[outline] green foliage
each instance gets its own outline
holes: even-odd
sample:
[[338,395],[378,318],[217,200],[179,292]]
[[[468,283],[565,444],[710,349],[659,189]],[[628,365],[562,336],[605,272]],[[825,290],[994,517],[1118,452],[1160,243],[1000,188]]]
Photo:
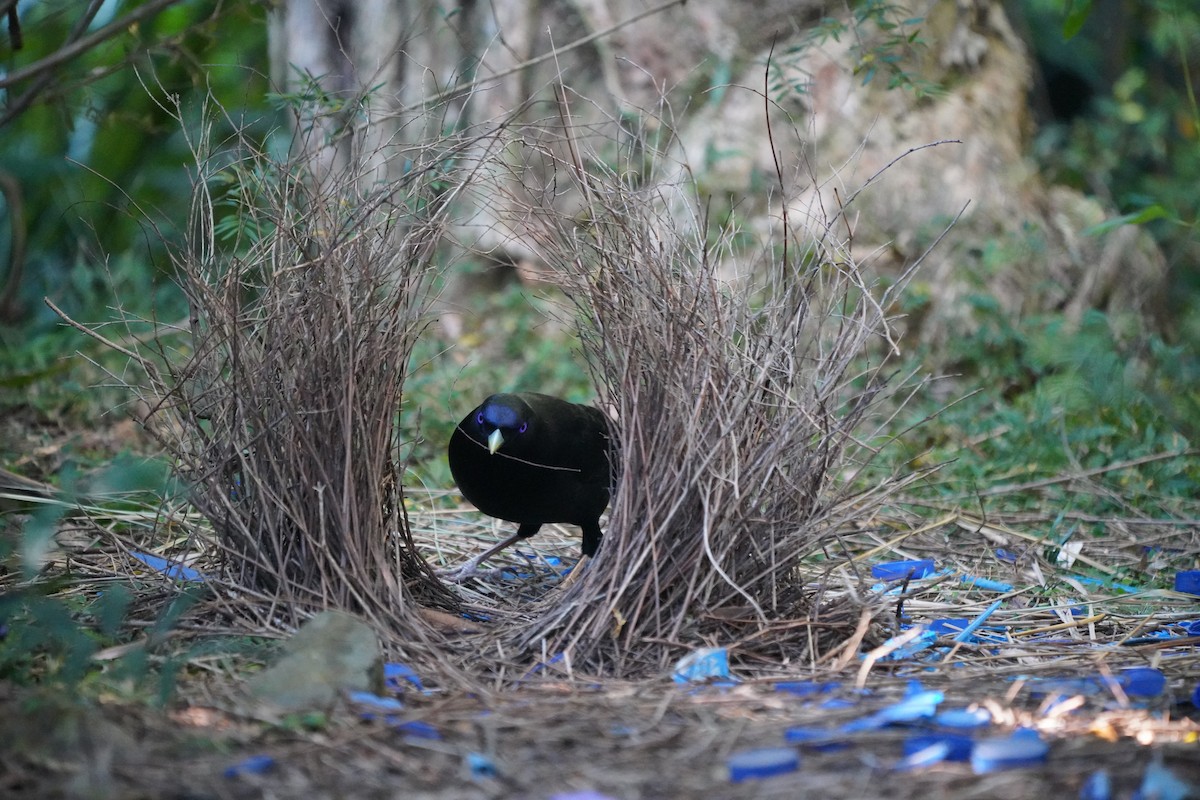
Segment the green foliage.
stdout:
[[[79,334],[62,330],[59,320],[40,302],[47,295],[76,320],[109,320],[114,304],[134,313],[177,320],[183,307],[170,282],[166,243],[178,238],[189,211],[191,154],[183,131],[164,98],[175,94],[199,104],[205,96],[236,110],[212,134],[224,138],[235,125],[250,125],[265,139],[276,118],[266,105],[265,7],[258,4],[223,4],[206,0],[178,4],[63,64],[35,103],[3,126],[4,170],[19,183],[27,222],[28,252],[18,297],[22,318],[0,332],[0,391],[37,385],[49,405],[65,401],[93,376],[76,374],[77,361],[65,361],[80,345]],[[28,4],[20,10],[26,48],[7,57],[9,70],[17,70],[51,54],[67,37],[76,17],[52,4]],[[0,252],[7,252],[12,231],[0,224]],[[66,376],[72,383],[63,391],[50,389]],[[115,13],[126,13],[140,5],[126,2]],[[9,101],[26,88],[24,83],[9,91]],[[7,217],[6,200],[0,198],[0,217]]]
[[[1069,508],[1100,514],[1127,513],[1130,507],[1156,514],[1177,513],[1200,492],[1200,465],[1187,457],[1155,458],[1165,454],[1185,454],[1200,437],[1200,395],[1195,388],[1200,363],[1195,355],[1152,336],[1142,345],[1121,340],[1113,332],[1117,322],[1098,312],[1088,312],[1077,326],[1055,314],[1014,324],[991,305],[988,298],[975,297],[974,302],[983,319],[974,334],[951,343],[959,367],[980,390],[945,409],[934,423],[919,427],[906,438],[907,457],[915,464],[947,463],[928,487],[936,497],[949,495],[968,505],[973,491],[1096,470],[1145,458],[1143,462],[1089,479],[1104,490],[1069,493],[1066,484],[989,500],[989,508],[999,503],[1026,509]],[[925,405],[910,412],[923,416],[934,411]]]
[[[1200,238],[1195,235],[1200,213],[1200,197],[1193,189],[1200,181],[1200,113],[1193,78],[1200,60],[1200,6],[1179,0],[1100,6],[1081,0],[1026,0],[1023,4],[1036,54],[1053,69],[1065,69],[1085,77],[1096,94],[1089,107],[1072,120],[1045,120],[1034,142],[1034,154],[1050,182],[1068,184],[1117,206],[1121,214],[1087,232],[1094,236],[1125,223],[1144,225],[1160,242],[1172,270],[1171,312],[1186,315],[1200,290],[1200,273],[1191,267],[1200,259]],[[1062,22],[1062,36],[1051,35],[1055,18]]]
[[[151,518],[164,495],[165,464],[120,455],[88,483],[86,495],[79,489],[85,482],[69,465],[60,472],[62,495],[39,502],[21,525],[0,516],[0,575],[5,591],[0,596],[0,622],[5,632],[0,641],[0,679],[23,685],[49,685],[73,696],[121,687],[148,689],[160,704],[169,698],[179,663],[169,658],[152,664],[149,650],[164,638],[182,615],[202,596],[203,589],[193,587],[180,592],[159,610],[151,626],[130,627],[128,622],[145,614],[137,607],[148,586],[137,579],[80,583],[69,572],[43,567],[58,532],[81,507],[95,519],[108,516],[113,530],[127,526],[126,520]],[[95,659],[100,649],[126,645],[118,656],[100,661]]]
[[807,50],[829,41],[841,41],[843,36],[853,37],[850,52],[852,72],[866,85],[879,78],[886,77],[886,88],[908,91],[918,98],[940,94],[943,90],[941,85],[924,74],[920,65],[927,52],[927,44],[920,34],[926,19],[912,15],[906,6],[889,0],[861,0],[852,5],[852,18],[849,23],[840,17],[825,17],[818,21],[800,43],[786,48],[770,66],[768,91],[777,102],[789,95],[805,94],[808,90],[808,78],[799,70],[789,68],[790,63]]

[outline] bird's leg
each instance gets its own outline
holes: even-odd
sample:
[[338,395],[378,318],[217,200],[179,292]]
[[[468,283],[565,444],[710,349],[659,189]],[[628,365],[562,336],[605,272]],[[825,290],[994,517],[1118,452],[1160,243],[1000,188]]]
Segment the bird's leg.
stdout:
[[[436,574],[444,580],[455,583],[460,583],[471,577],[480,574],[479,565],[507,548],[516,542],[534,535],[540,527],[540,524],[521,524],[516,533],[480,554],[470,559],[459,567],[437,570]],[[487,572],[498,572],[497,570]]]

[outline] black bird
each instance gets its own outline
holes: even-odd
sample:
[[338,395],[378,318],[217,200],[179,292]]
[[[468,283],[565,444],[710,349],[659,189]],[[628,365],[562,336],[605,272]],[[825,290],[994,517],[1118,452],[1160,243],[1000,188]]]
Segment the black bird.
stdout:
[[582,555],[594,556],[603,536],[598,521],[608,504],[613,476],[613,454],[608,420],[600,410],[539,393],[493,394],[459,423],[448,444],[448,461],[453,476],[464,497],[485,514],[519,524],[515,534],[447,574],[452,580],[462,580],[476,573],[478,565],[515,542],[533,536],[544,523],[573,523],[582,529]]

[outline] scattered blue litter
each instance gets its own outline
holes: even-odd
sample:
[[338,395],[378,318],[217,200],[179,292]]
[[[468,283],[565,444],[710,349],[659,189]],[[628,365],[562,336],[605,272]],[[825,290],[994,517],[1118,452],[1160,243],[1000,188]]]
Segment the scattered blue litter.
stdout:
[[774,684],[775,690],[803,697],[828,693],[832,692],[841,687],[839,682],[795,681],[781,681]]
[[394,726],[395,730],[406,735],[419,739],[436,740],[443,739],[440,732],[433,724],[420,720],[414,720],[401,723]]
[[731,781],[736,783],[748,780],[763,779],[796,771],[799,767],[799,753],[793,748],[777,747],[742,751],[731,756],[727,761]]
[[725,648],[712,647],[697,649],[680,659],[676,664],[673,671],[673,679],[676,683],[683,684],[706,681],[712,678],[725,679],[730,679],[728,658],[728,654]]
[[1001,605],[1003,601],[1002,599],[994,602],[990,605],[967,625],[961,632],[954,637],[954,641],[959,642],[970,642],[974,634],[983,624]]
[[968,588],[981,589],[979,590],[1002,592],[1011,592],[1014,588],[1012,584],[1004,582],[968,575],[963,575],[960,579],[961,583],[968,584]]
[[1080,792],[1080,800],[1111,800],[1112,794],[1111,779],[1106,769],[1099,769],[1089,775],[1082,786]]
[[150,554],[134,551],[129,551],[130,555],[155,570],[164,573],[168,578],[194,582],[204,581],[205,579],[202,573],[185,565]]
[[[882,660],[903,660],[911,657],[935,644],[938,638],[936,633],[926,629],[912,639],[886,655]],[[893,637],[883,644],[886,646],[899,637]]]
[[348,697],[353,702],[365,708],[360,713],[360,718],[369,721],[378,719],[388,724],[392,724],[397,721],[399,713],[403,711],[405,705],[395,698],[381,696],[365,691],[355,691],[349,693]]
[[1174,586],[1175,591],[1195,595],[1200,595],[1200,570],[1187,570],[1178,572],[1175,577]]
[[913,580],[923,578],[934,572],[936,563],[931,559],[922,559],[920,560],[892,561],[873,565],[871,571],[872,577],[885,581],[893,581],[909,579]]
[[944,698],[942,691],[923,691],[884,708],[874,713],[846,723],[839,729],[844,733],[849,733],[882,728],[892,724],[912,722],[930,718],[935,714],[937,706]]
[[1019,559],[1019,555],[1012,551],[1002,548],[997,548],[994,552],[997,559],[1003,562],[1010,563],[1014,563]]
[[403,681],[410,683],[418,690],[424,689],[421,679],[417,673],[406,664],[393,662],[384,664],[384,675],[385,683],[388,687],[398,691],[405,688]]
[[472,778],[493,778],[498,776],[499,772],[494,762],[487,756],[483,754],[475,752],[466,753],[466,765]]
[[928,623],[928,629],[938,635],[956,635],[962,632],[970,622],[969,618],[949,618],[935,619]]
[[1200,683],[1198,683],[1194,689],[1191,695],[1191,701],[1193,706],[1200,709]]
[[958,762],[964,762],[970,759],[974,741],[971,737],[964,734],[952,733],[926,733],[912,736],[905,740],[903,753],[908,757],[935,744],[943,745],[947,750],[942,760]]
[[261,754],[248,757],[237,763],[226,768],[223,773],[225,778],[234,778],[246,775],[255,775],[267,772],[274,768],[276,763],[274,758],[269,755]]
[[1082,584],[1112,588],[1128,593],[1136,593],[1142,590],[1138,588],[1129,585],[1082,575],[1075,574],[1070,577]]
[[1117,675],[1117,679],[1124,692],[1131,697],[1157,697],[1165,691],[1167,683],[1165,675],[1158,669],[1146,667],[1135,667],[1121,670]]
[[819,704],[819,708],[827,710],[836,710],[854,707],[858,705],[857,701],[851,699],[835,697],[826,699]]
[[1032,697],[1037,698],[1058,696],[1067,697],[1078,695],[1090,696],[1099,693],[1104,688],[1103,683],[1093,678],[1036,678],[1030,680],[1028,685]]
[[1183,800],[1192,795],[1192,786],[1179,778],[1168,768],[1157,762],[1153,762],[1148,765],[1143,777],[1143,781],[1134,796],[1135,800]]
[[902,771],[923,768],[947,760],[950,752],[950,746],[944,742],[931,742],[924,747],[905,754],[904,758],[896,764],[895,769]]
[[986,727],[991,724],[991,716],[989,710],[982,708],[975,709],[948,709],[936,714],[933,718],[933,722],[942,727],[966,730]]
[[525,674],[522,679],[527,679],[540,672],[547,667],[560,663],[564,660],[564,653],[560,651],[544,661],[540,661],[533,665]]
[[1039,737],[1036,731],[1025,729],[1019,729],[1008,736],[984,739],[975,743],[970,759],[973,771],[977,774],[984,774],[1002,770],[1039,765],[1045,761],[1049,750],[1049,745]]

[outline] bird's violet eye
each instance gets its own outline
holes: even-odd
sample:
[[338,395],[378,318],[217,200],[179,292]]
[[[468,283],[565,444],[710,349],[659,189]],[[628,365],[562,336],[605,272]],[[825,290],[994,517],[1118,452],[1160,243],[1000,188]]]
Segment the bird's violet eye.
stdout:
[[528,426],[528,422],[522,422],[518,432],[523,433],[527,430]]
[[482,425],[484,422],[484,415],[481,410],[476,416],[476,420],[477,424]]

